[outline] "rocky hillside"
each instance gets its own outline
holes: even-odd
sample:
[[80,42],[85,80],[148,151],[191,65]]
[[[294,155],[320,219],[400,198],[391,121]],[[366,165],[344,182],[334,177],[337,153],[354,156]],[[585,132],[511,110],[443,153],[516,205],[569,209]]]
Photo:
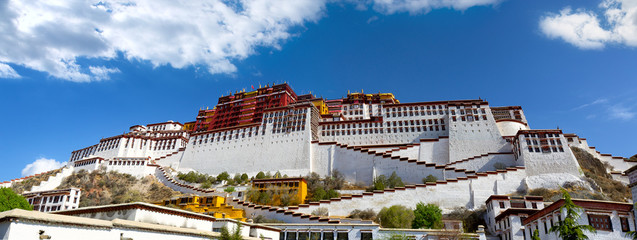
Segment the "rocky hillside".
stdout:
[[[592,191],[576,186],[565,186],[565,189],[570,193],[573,198],[593,199],[602,200],[608,200],[624,202],[628,202],[632,198],[630,189],[621,182],[612,179],[611,175],[607,171],[609,166],[585,151],[575,147],[571,147],[572,150],[587,180],[595,189]],[[538,195],[543,196],[545,200],[551,201],[555,201],[561,198],[561,192],[556,189],[542,189],[529,190],[529,195]]]
[[82,191],[82,195],[80,199],[80,207],[143,201],[153,203],[179,194],[159,182],[152,176],[147,176],[141,179],[135,177],[131,175],[110,171],[99,170],[91,172],[81,170],[64,179],[58,189],[62,189],[72,187],[80,188]]

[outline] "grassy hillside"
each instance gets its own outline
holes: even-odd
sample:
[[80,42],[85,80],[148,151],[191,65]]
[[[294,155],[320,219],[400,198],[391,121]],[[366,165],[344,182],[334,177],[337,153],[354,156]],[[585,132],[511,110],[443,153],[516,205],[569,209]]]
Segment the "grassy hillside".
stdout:
[[160,183],[152,176],[148,176],[140,179],[128,174],[124,174],[112,171],[108,172],[101,170],[90,172],[81,170],[64,179],[58,189],[62,189],[72,187],[80,188],[82,191],[82,195],[80,199],[80,207],[110,204],[134,202],[140,201],[145,202],[156,202],[177,195],[178,193]]
[[572,150],[576,158],[586,177],[595,182],[600,187],[605,199],[609,200],[626,202],[632,198],[630,190],[627,186],[620,182],[612,179],[611,175],[607,173],[608,166],[589,153],[576,147],[571,147]]

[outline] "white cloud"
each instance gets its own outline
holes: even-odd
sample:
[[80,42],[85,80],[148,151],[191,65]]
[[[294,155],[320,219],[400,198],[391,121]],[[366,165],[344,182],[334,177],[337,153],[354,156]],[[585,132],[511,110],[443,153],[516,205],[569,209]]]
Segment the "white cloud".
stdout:
[[54,159],[48,159],[43,157],[36,160],[32,163],[26,165],[24,169],[22,171],[22,176],[27,176],[52,170],[63,167],[66,164],[59,162],[58,162]]
[[594,12],[580,9],[574,11],[567,7],[558,14],[550,13],[540,19],[540,30],[548,37],[552,39],[561,39],[582,49],[600,49],[609,44],[622,44],[633,47],[637,46],[637,1],[633,0],[605,0],[598,6],[603,13],[603,17]]
[[[98,66],[78,64],[78,59],[89,59],[110,60],[122,54],[127,60],[148,62],[155,66],[169,65],[175,68],[192,66],[205,68],[211,73],[222,73],[231,74],[237,71],[234,61],[241,60],[253,54],[257,47],[281,48],[281,43],[295,35],[291,29],[309,22],[315,22],[324,16],[327,0],[129,0],[125,1],[115,0],[5,0],[0,3],[0,62],[11,63],[47,73],[51,76],[76,82],[86,82],[104,80],[119,70]],[[500,0],[328,0],[333,4],[354,4],[358,10],[370,8],[385,14],[400,12],[424,13],[437,8],[450,8],[463,10],[473,6],[497,4]]]
[[10,0],[0,2],[0,52],[0,62],[12,63],[48,73],[54,77],[79,82],[107,79],[112,72],[98,66],[79,66],[77,58],[113,59],[121,52],[127,59],[147,61],[155,66],[168,65],[177,68],[196,65],[204,66],[212,73],[231,73],[237,70],[231,61],[243,59],[253,53],[255,47],[262,46],[278,48],[280,43],[292,36],[288,31],[291,27],[318,20],[322,15],[325,4],[324,0],[247,0],[232,2],[221,0],[185,0],[181,1],[163,0],[98,1],[70,0],[36,0],[28,1]]
[[109,80],[110,78],[110,74],[115,73],[119,73],[120,71],[119,69],[115,68],[107,68],[103,66],[97,66],[99,67],[93,66],[89,66],[89,70],[95,80]]
[[619,105],[614,105],[609,108],[609,118],[612,119],[626,120],[630,120],[634,118],[636,113],[632,110],[634,109],[629,108]]
[[21,78],[21,76],[10,66],[6,64],[2,63],[0,63],[0,78]]
[[606,103],[608,102],[608,99],[602,98],[601,98],[589,103],[587,103],[579,106],[571,110],[577,110],[588,107],[594,105]]
[[502,1],[500,0],[371,0],[375,10],[386,14],[392,14],[398,12],[408,12],[411,14],[427,13],[433,9],[450,8],[462,11],[475,6],[480,6],[495,5]]

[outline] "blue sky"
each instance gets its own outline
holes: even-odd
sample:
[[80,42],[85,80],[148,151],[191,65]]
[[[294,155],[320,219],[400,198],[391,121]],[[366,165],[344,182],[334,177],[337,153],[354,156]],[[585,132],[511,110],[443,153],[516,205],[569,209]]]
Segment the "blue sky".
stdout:
[[637,4],[634,0],[576,1],[468,0],[460,2],[443,0],[385,1],[277,1],[207,2],[189,1],[180,4],[158,1],[132,1],[127,6],[105,1],[92,5],[84,1],[30,1],[26,2],[0,1],[0,56],[0,107],[3,111],[4,127],[0,128],[0,159],[5,165],[0,170],[0,180],[8,180],[67,161],[71,151],[97,143],[99,139],[127,131],[129,126],[172,120],[182,122],[193,121],[199,108],[215,106],[218,96],[260,84],[289,82],[298,94],[311,93],[327,98],[340,98],[349,91],[393,92],[401,102],[484,98],[493,106],[521,105],[533,129],[558,128],[583,136],[601,152],[627,157],[637,153],[636,127],[637,97]]

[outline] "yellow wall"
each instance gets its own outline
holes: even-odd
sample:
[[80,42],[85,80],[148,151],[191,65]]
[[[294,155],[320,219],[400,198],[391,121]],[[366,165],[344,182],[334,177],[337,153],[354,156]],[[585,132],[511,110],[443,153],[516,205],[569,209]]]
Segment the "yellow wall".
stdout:
[[181,197],[173,198],[162,202],[157,204],[162,206],[173,205],[181,209],[195,212],[200,213],[213,213],[212,215],[216,218],[229,218],[246,222],[245,213],[243,209],[237,209],[232,206],[227,205],[224,197],[216,196],[209,196],[205,197],[199,196],[183,196]]
[[273,190],[274,194],[272,197],[271,205],[281,205],[281,201],[280,196],[275,193],[278,191],[296,191],[296,197],[299,201],[299,203],[304,203],[307,196],[307,184],[304,180],[298,179],[287,179],[284,178],[280,179],[269,179],[253,180],[253,188],[260,191]]

